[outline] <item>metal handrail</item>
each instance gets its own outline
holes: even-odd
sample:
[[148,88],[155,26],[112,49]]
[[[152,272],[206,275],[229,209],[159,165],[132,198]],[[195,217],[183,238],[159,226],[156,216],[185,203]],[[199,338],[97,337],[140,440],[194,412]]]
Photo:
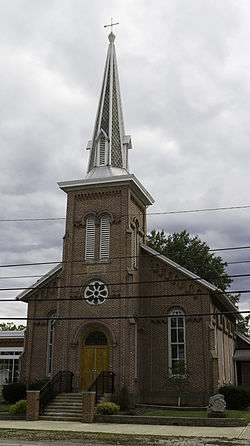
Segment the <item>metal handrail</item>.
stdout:
[[102,371],[96,378],[94,382],[91,385],[88,390],[90,391],[94,391],[96,395],[96,402],[98,401],[99,397],[105,394],[105,393],[109,393],[113,394],[114,392],[114,384],[115,376],[114,372],[110,371]]
[[73,373],[69,371],[59,371],[56,375],[41,388],[39,398],[40,402],[39,407],[40,405],[40,413],[42,413],[47,404],[58,394],[63,392],[68,393],[72,391],[72,387]]

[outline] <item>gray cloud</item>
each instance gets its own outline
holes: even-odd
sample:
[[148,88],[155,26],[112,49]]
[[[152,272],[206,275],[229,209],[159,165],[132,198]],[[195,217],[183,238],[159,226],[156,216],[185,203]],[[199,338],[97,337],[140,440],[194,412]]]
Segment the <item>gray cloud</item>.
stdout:
[[[83,150],[92,133],[104,65],[107,42],[103,26],[111,15],[120,21],[116,41],[126,129],[132,136],[134,148],[130,153],[130,168],[150,191],[157,201],[152,210],[173,210],[223,206],[249,203],[250,129],[249,125],[250,95],[249,67],[250,7],[244,0],[196,1],[171,0],[167,2],[138,0],[111,1],[104,6],[99,1],[65,0],[41,1],[14,0],[1,2],[0,83],[1,110],[0,116],[1,171],[0,180],[0,212],[2,217],[28,217],[65,216],[65,194],[57,189],[57,181],[84,177],[88,154]],[[149,228],[163,228],[169,232],[178,231],[185,228],[194,234],[198,234],[213,247],[249,245],[250,210],[215,213],[149,216]],[[64,222],[57,223],[1,224],[0,248],[1,253],[0,263],[9,263],[60,259]],[[1,269],[1,275],[42,274],[47,267]],[[2,317],[25,314],[24,304],[15,305],[5,303],[1,308]],[[250,259],[249,250],[223,253],[224,259]],[[1,284],[13,286],[28,286],[32,279],[1,280]],[[229,272],[248,273],[248,264],[230,266]],[[250,289],[250,281],[238,279],[233,286]],[[243,295],[241,308],[249,308],[249,296]],[[7,292],[3,296],[15,295]]]

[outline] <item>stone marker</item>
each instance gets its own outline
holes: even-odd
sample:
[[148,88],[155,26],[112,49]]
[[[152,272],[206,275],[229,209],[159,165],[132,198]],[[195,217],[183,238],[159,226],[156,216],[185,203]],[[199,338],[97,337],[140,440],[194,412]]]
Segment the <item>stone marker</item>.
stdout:
[[221,417],[221,418],[225,417],[226,401],[225,403],[224,395],[220,394],[217,394],[209,398],[209,404],[207,409],[207,413],[208,417],[214,418]]

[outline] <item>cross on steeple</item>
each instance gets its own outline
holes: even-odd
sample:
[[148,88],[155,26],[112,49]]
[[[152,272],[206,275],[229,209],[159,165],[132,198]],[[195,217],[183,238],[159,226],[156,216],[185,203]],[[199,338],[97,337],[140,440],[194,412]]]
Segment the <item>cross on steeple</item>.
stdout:
[[109,24],[104,25],[104,28],[110,27],[111,29],[111,34],[113,31],[113,26],[120,24],[118,23],[120,22],[113,23],[113,19],[111,16],[111,23]]

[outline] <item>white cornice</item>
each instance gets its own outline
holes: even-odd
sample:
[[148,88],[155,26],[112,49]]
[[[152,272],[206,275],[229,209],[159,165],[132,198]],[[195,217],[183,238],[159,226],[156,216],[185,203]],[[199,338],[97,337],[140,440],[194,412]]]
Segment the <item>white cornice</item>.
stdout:
[[80,190],[94,186],[97,187],[101,187],[107,185],[114,185],[112,184],[118,185],[129,184],[137,190],[140,194],[142,200],[146,206],[152,205],[154,202],[153,198],[136,177],[135,175],[131,174],[125,175],[119,175],[108,177],[94,178],[90,178],[79,180],[66,181],[62,182],[58,182],[58,185],[63,191],[68,192],[74,190]]

